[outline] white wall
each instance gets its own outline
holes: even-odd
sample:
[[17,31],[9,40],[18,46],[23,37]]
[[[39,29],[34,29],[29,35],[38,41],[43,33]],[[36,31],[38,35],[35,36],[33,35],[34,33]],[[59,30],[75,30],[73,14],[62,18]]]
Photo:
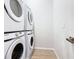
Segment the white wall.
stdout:
[[[74,13],[73,4],[73,0],[53,0],[52,6],[53,4],[52,9],[53,10],[52,13],[53,14],[52,17],[53,15],[52,20],[53,18],[52,23],[53,21],[52,26],[53,24],[52,30],[53,28],[52,32],[54,36],[53,39],[54,37],[54,43],[55,43],[54,47],[56,50],[60,58],[61,59],[71,59],[69,58],[68,57],[66,54],[68,48],[65,46],[67,46],[66,41],[65,39],[70,36],[73,36],[74,27],[73,29],[74,23]],[[70,47],[71,47],[71,46],[70,45]]]
[[[71,59],[66,55],[69,53],[66,53],[69,48],[67,46],[66,41],[65,39],[70,36],[73,36],[73,30],[74,32],[73,28],[74,16],[73,10],[74,12],[73,5],[73,0],[32,0],[28,1],[28,0],[27,1],[25,0],[25,1],[27,4],[32,10],[35,23],[35,37],[36,41],[35,43],[36,47],[50,48],[54,48],[58,54],[60,59]],[[71,47],[70,45],[69,47]]]
[[33,13],[33,16],[35,24],[35,36],[36,42],[35,43],[36,47],[50,48],[52,48],[54,44],[53,43],[52,34],[51,30],[52,31],[51,25],[52,15],[51,10],[52,12],[52,0],[31,0],[29,1],[27,0],[26,4],[27,2],[27,4],[31,9]]

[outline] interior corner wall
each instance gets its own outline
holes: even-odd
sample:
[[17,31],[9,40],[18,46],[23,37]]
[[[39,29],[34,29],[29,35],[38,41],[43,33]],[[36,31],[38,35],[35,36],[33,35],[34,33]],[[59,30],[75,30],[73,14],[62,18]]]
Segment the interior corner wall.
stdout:
[[35,26],[35,39],[36,43],[35,41],[35,47],[46,48],[52,48],[54,44],[53,37],[52,39],[53,36],[51,30],[52,32],[52,26],[51,28],[52,23],[51,25],[52,16],[52,12],[51,14],[52,10],[52,0],[29,0],[31,1],[26,0],[28,1],[26,2],[29,7],[31,8],[33,15],[34,22]]

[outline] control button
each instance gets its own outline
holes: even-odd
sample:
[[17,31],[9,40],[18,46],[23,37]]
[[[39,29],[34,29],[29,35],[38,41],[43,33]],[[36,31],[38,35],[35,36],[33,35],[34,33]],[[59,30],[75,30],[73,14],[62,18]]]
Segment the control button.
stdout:
[[15,36],[18,36],[18,33],[16,33]]

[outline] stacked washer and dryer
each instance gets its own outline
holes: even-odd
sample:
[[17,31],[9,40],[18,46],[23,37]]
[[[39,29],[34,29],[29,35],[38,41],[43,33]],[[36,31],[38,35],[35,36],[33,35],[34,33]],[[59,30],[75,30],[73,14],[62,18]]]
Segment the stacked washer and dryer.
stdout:
[[[26,50],[27,48],[26,55],[26,59],[31,59],[32,54],[34,47],[34,25],[32,13],[30,8],[25,4],[24,5],[25,9],[24,7],[25,13],[24,17],[25,21],[24,20],[25,24],[24,22],[25,26],[25,28],[24,26],[25,30],[27,30],[29,31],[25,33],[26,43],[27,41],[26,46]],[[26,16],[27,16],[27,17],[26,18]]]
[[31,57],[34,45],[34,39],[33,38],[34,36],[33,31],[34,33],[33,28],[32,13],[31,14],[30,9],[25,6],[22,0],[5,0],[4,3],[4,58],[7,59],[31,59]]

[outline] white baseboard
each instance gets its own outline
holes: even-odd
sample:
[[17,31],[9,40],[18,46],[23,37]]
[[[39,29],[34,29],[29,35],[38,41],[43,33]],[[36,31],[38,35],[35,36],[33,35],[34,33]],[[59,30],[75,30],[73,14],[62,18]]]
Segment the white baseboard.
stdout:
[[53,48],[46,48],[40,47],[36,47],[33,49],[38,49],[49,50],[53,50],[57,58],[58,59],[60,59],[55,49]]

